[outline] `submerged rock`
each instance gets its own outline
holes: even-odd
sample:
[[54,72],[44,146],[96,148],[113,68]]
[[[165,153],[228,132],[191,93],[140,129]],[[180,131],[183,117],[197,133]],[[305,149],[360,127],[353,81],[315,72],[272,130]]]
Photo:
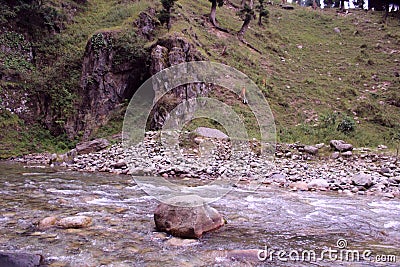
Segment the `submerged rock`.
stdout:
[[[219,228],[224,225],[225,221],[218,211],[207,204],[198,196],[182,196],[178,197],[175,197],[169,200],[167,204],[163,203],[159,204],[155,211],[154,218],[157,230],[166,232],[176,237],[189,238],[200,238],[205,233]],[[195,203],[200,205],[193,205],[193,198],[198,203]]]
[[37,254],[17,253],[8,253],[0,252],[0,266],[3,267],[33,267],[40,266],[43,260],[42,256]]

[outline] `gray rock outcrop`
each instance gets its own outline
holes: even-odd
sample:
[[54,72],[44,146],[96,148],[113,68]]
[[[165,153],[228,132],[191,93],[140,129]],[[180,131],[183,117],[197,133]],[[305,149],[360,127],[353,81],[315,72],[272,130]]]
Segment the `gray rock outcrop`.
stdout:
[[104,149],[110,145],[110,143],[108,140],[101,138],[86,142],[82,142],[76,145],[76,148],[77,154],[85,154],[99,151],[103,149]]
[[346,143],[342,140],[331,140],[329,145],[337,151],[344,152],[353,150],[353,146],[350,144]]

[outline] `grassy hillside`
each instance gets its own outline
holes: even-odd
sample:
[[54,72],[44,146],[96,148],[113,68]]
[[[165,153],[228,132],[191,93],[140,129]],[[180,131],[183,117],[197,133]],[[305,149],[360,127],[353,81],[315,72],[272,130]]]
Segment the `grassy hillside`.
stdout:
[[[236,34],[242,23],[234,6],[226,5],[217,9],[217,20],[221,26],[228,29],[229,34],[214,29],[208,21],[210,2],[206,0],[180,0],[176,2],[171,31],[159,28],[158,37],[178,32],[193,42],[208,59],[229,65],[245,73],[262,88],[275,116],[278,129],[278,140],[285,142],[299,141],[306,143],[326,142],[330,139],[341,138],[360,146],[375,146],[379,144],[395,145],[399,137],[400,127],[400,79],[397,75],[400,71],[400,21],[391,17],[385,25],[381,23],[382,14],[378,12],[352,11],[348,14],[338,14],[335,9],[315,10],[296,6],[294,10],[285,10],[276,5],[269,5],[269,22],[260,27],[253,20],[244,38],[261,53],[238,41]],[[109,29],[130,30],[138,14],[150,7],[161,9],[159,1],[116,1],[94,0],[89,2],[65,26],[61,32],[38,42],[42,62],[31,71],[35,87],[51,91],[57,101],[53,104],[67,115],[75,97],[74,93],[79,83],[80,65],[87,40],[96,32]],[[109,125],[99,129],[97,136],[107,135],[119,131],[121,126],[121,118],[117,116]],[[0,147],[10,147],[16,139],[4,132]],[[73,145],[73,141],[63,140],[67,147]],[[63,149],[49,145],[42,149]],[[19,149],[18,154],[32,149]],[[234,4],[238,4],[240,0],[230,0]],[[47,132],[41,128],[38,132]]]
[[[258,27],[254,21],[245,37],[261,54],[245,46],[232,34],[226,34],[212,29],[205,18],[210,5],[205,1],[180,1],[181,8],[176,11],[182,13],[174,23],[172,30],[177,31],[192,27],[202,45],[202,49],[210,59],[230,65],[246,73],[263,89],[276,118],[279,131],[279,140],[288,142],[299,141],[309,143],[326,141],[331,138],[342,138],[362,146],[374,146],[380,143],[392,143],[392,138],[399,133],[399,94],[400,82],[394,73],[399,70],[400,53],[398,49],[400,43],[399,22],[393,18],[385,25],[380,24],[382,14],[362,11],[353,11],[348,15],[337,14],[335,8],[315,11],[308,8],[297,7],[293,10],[284,10],[277,6],[269,6],[270,16],[269,23],[262,28]],[[233,32],[240,28],[241,22],[232,8],[226,7],[217,11],[217,16],[221,25]],[[355,120],[355,131],[346,134],[336,130],[338,123]],[[221,56],[221,51],[226,47],[226,55]],[[262,80],[267,80],[267,85],[263,87]]]

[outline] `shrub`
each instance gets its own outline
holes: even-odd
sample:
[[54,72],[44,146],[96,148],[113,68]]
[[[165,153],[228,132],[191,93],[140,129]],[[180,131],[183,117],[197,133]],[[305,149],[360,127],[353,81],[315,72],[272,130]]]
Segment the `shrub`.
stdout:
[[338,123],[337,130],[343,133],[347,134],[354,131],[355,129],[355,123],[353,119],[351,117],[345,116],[339,124]]

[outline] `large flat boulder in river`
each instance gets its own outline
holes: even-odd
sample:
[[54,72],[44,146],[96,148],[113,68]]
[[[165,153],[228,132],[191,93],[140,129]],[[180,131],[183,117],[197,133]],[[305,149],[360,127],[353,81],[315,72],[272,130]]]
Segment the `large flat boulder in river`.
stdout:
[[[199,205],[193,206],[191,202],[186,205],[187,197],[181,196],[172,198],[167,204],[163,203],[159,204],[155,211],[154,218],[157,230],[166,232],[176,237],[189,238],[200,238],[203,234],[203,233],[217,229],[224,225],[225,221],[218,211],[203,202]],[[201,198],[197,197],[195,198],[199,199]]]

